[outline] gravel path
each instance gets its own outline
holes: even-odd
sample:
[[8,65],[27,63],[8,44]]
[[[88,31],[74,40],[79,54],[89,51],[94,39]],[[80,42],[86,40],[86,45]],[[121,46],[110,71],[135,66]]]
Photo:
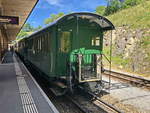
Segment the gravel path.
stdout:
[[[136,87],[134,87],[126,83],[120,82],[116,80],[111,80],[111,87],[110,94],[105,95],[102,97],[101,98],[106,101],[114,105],[124,112],[126,113],[130,112],[131,113],[150,113],[150,91],[148,90]],[[103,80],[109,81],[108,80],[108,78],[104,77],[103,76]]]

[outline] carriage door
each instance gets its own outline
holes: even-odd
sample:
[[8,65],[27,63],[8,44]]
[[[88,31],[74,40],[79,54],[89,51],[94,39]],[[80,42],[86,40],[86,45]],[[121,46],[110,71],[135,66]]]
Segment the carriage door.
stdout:
[[72,32],[70,31],[60,31],[59,30],[58,35],[57,39],[58,43],[57,47],[58,46],[57,61],[57,67],[58,75],[66,75],[67,63],[69,58],[67,57],[69,57],[69,53],[71,50],[71,46],[72,34],[71,36]]

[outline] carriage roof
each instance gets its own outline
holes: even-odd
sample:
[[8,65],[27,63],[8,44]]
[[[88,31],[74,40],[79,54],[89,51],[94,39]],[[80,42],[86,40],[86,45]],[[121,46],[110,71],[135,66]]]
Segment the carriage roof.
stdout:
[[38,33],[39,32],[44,30],[52,26],[57,25],[57,24],[63,22],[61,21],[66,21],[70,19],[71,18],[79,18],[88,19],[89,21],[97,23],[101,28],[103,31],[111,30],[115,29],[114,25],[106,18],[97,14],[93,13],[85,12],[80,12],[76,13],[71,13],[63,16],[59,18],[55,21],[49,24],[45,27],[37,31],[36,31],[30,35],[26,37],[23,38],[27,38]]

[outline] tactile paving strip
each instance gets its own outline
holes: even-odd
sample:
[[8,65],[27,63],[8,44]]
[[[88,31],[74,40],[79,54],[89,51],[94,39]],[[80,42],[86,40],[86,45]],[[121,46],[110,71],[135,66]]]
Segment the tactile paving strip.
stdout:
[[24,113],[38,113],[38,111],[33,99],[30,91],[26,83],[25,78],[24,80],[25,75],[23,75],[18,63],[15,57],[13,55],[13,57],[15,68],[16,73],[17,77],[17,81],[19,89],[19,91],[21,98],[23,109]]

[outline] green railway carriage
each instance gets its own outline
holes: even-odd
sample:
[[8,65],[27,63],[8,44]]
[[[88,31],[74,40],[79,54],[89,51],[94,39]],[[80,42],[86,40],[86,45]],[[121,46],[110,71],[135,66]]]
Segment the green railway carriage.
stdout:
[[[101,67],[101,55],[103,47],[103,32],[107,30],[113,30],[114,28],[113,24],[107,19],[103,17],[96,14],[90,13],[81,12],[79,13],[73,13],[66,15],[52,23],[48,26],[34,33],[20,41],[18,52],[26,59],[35,66],[46,75],[49,80],[52,78],[66,78],[68,75],[71,83],[73,78],[77,80],[79,84],[81,82],[100,81],[101,73],[100,69]],[[75,76],[76,77],[71,77],[71,75]]]

